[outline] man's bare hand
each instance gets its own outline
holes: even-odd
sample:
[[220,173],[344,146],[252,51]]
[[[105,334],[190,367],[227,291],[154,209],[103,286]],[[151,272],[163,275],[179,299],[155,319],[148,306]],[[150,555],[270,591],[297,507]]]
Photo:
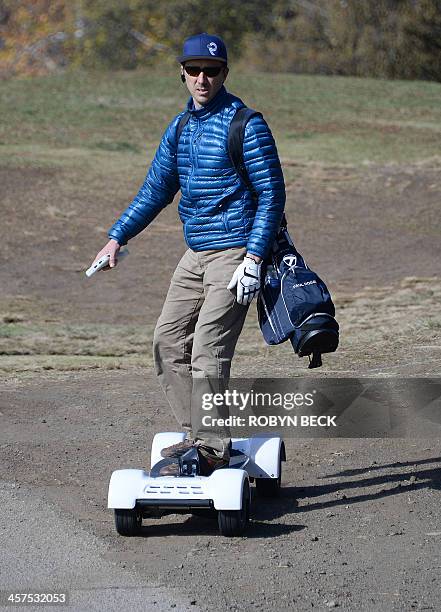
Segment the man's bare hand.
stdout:
[[110,255],[109,263],[103,270],[105,271],[116,266],[118,258],[118,253],[121,247],[117,241],[111,238],[102,250],[98,252],[95,258],[93,263],[94,263],[101,258],[106,255]]

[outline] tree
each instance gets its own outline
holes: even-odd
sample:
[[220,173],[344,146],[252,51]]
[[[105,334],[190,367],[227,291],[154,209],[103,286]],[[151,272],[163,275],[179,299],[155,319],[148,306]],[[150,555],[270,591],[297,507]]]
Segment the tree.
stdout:
[[35,74],[56,69],[65,64],[62,48],[66,35],[64,31],[66,23],[66,0],[23,0],[19,3],[9,0],[1,0],[0,5],[0,35],[2,42],[0,50],[2,57],[2,74],[11,75],[18,73]]
[[271,17],[273,32],[247,38],[247,64],[270,70],[310,73],[351,75],[387,78],[418,78],[441,80],[441,0],[275,0]]
[[141,63],[153,62],[161,54],[173,59],[180,50],[184,39],[193,34],[204,31],[218,34],[224,38],[232,56],[238,56],[242,50],[241,42],[246,31],[261,29],[271,9],[271,0],[241,0],[212,0],[208,3],[204,0],[168,0],[165,4],[154,0],[83,0],[82,7],[81,20],[84,31],[74,53],[76,63],[90,67],[105,66],[115,68],[132,68]]
[[129,69],[165,61],[174,62],[185,37],[204,31],[219,34],[227,44],[231,58],[245,57],[247,69],[254,67],[260,70],[366,76],[388,78],[405,78],[441,80],[441,0],[209,0],[49,0],[0,0],[0,51],[3,74],[36,74],[70,66],[94,69]]
[[435,80],[441,82],[441,0],[420,0],[412,4],[404,19],[403,28],[405,41],[403,45],[403,53],[406,57],[407,63],[403,70],[408,78]]

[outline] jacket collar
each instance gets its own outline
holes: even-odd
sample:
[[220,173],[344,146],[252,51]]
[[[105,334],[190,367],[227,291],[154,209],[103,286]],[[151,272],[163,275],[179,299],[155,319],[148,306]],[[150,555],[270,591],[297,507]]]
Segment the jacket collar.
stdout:
[[193,98],[191,96],[187,104],[187,110],[196,118],[200,119],[204,119],[210,116],[219,110],[220,107],[224,105],[227,95],[227,91],[223,85],[214,98],[205,106],[200,109],[196,110],[194,106]]

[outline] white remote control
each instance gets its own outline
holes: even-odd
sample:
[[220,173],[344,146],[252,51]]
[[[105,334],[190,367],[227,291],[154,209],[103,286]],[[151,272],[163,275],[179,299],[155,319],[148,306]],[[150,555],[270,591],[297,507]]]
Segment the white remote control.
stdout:
[[[85,273],[87,277],[90,277],[96,272],[107,266],[110,258],[110,254],[107,254],[94,263],[89,267]],[[126,249],[118,252],[117,257],[118,261],[128,255],[129,251]]]

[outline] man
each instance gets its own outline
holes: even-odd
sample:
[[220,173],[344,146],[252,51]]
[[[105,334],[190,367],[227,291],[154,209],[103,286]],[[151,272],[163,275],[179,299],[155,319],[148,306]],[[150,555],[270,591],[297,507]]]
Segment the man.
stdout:
[[[229,157],[227,147],[229,128],[236,111],[245,105],[240,99],[228,93],[224,86],[228,73],[227,50],[221,38],[204,33],[189,38],[184,42],[183,55],[179,57],[181,78],[192,95],[186,107],[191,116],[177,139],[177,130],[183,111],[170,123],[162,139],[144,183],[135,199],[109,231],[110,240],[95,259],[110,253],[109,267],[115,267],[119,248],[148,226],[160,211],[171,202],[180,188],[181,198],[178,208],[188,249],[177,266],[154,335],[153,351],[156,371],[160,384],[181,427],[188,431],[188,439],[163,451],[163,456],[176,459],[195,445],[208,473],[228,462],[230,441],[228,428],[202,426],[201,394],[222,392],[228,383],[231,361],[251,301],[259,292],[261,262],[270,249],[282,217],[285,201],[285,186],[276,147],[268,126],[260,115],[251,117],[246,125],[243,145],[244,163],[257,198],[253,196],[239,176]],[[175,460],[160,473],[177,474],[178,466]]]

